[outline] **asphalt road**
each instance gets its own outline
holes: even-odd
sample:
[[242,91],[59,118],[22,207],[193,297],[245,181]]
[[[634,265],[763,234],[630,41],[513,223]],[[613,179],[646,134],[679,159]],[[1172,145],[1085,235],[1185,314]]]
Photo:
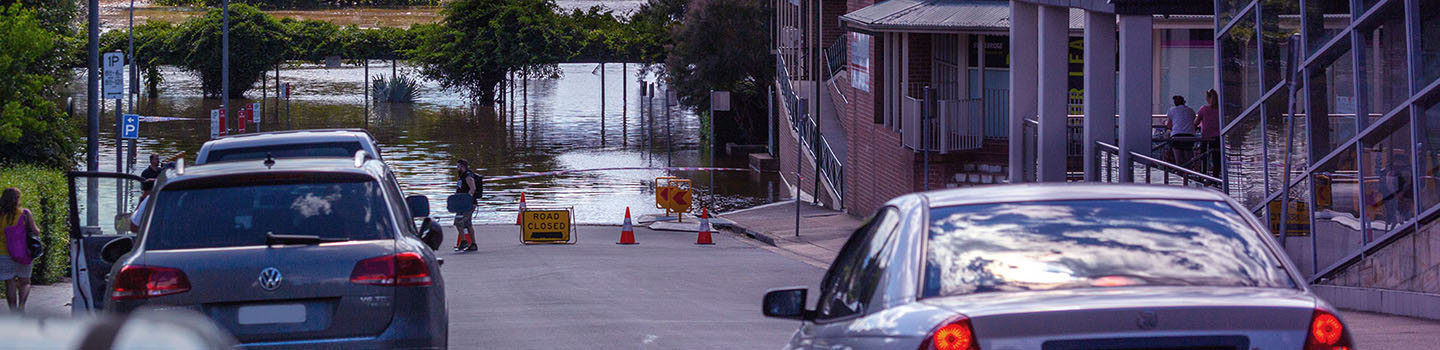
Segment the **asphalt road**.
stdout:
[[[481,226],[477,229],[480,251],[464,253],[441,251],[449,312],[451,348],[542,349],[769,349],[782,348],[799,322],[763,318],[760,308],[762,295],[770,288],[817,284],[824,271],[761,247],[753,241],[726,233],[714,233],[715,246],[695,246],[695,233],[653,231],[636,227],[637,246],[618,246],[619,227],[581,226],[577,245],[524,246],[518,242],[518,226]],[[455,232],[447,228],[447,245],[453,244]]]

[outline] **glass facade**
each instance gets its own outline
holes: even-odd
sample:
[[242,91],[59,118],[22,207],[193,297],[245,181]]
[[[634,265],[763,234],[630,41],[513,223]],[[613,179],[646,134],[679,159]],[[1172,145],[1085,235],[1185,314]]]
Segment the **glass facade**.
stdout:
[[1421,239],[1428,241],[1440,225],[1440,77],[1440,0],[1259,0],[1245,1],[1215,0],[1221,15],[1214,39],[1219,52],[1221,112],[1227,130],[1223,136],[1225,191],[1264,221],[1302,272],[1315,283],[1440,293],[1440,283],[1424,283],[1426,271],[1440,271],[1440,255],[1414,253]]

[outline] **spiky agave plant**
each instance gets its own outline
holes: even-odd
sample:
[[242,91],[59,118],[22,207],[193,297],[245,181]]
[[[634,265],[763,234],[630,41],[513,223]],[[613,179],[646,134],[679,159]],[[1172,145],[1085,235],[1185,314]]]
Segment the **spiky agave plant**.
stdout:
[[402,103],[410,103],[414,101],[417,94],[418,85],[416,81],[408,76],[404,75],[400,75],[388,78],[382,75],[376,75],[372,82],[372,96],[374,100],[383,102]]

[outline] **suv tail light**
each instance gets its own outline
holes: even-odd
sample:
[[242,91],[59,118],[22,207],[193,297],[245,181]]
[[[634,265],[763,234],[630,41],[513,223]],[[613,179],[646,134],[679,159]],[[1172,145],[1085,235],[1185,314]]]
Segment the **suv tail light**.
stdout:
[[424,286],[432,284],[432,279],[430,275],[428,265],[420,254],[412,252],[403,253],[371,258],[360,261],[355,265],[350,279],[352,283],[387,286]]
[[192,288],[184,271],[173,268],[138,265],[128,265],[121,268],[121,269],[114,279],[111,296],[113,300],[130,300],[143,299],[187,292]]
[[1324,310],[1316,309],[1313,313],[1304,350],[1351,350],[1353,346],[1347,330],[1337,316]]
[[943,323],[933,331],[931,336],[926,339],[921,345],[919,350],[979,350],[978,341],[974,334],[970,321],[967,316],[960,316]]

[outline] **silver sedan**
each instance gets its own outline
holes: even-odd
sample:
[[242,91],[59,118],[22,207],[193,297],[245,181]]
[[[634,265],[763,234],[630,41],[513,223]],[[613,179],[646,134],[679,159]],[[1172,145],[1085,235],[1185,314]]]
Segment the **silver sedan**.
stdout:
[[[1173,187],[1104,185],[1012,185],[938,191],[901,196],[887,203],[850,237],[821,282],[818,298],[807,298],[807,288],[773,289],[763,298],[765,316],[802,320],[787,349],[1087,350],[1098,349],[1281,349],[1336,350],[1352,348],[1349,333],[1336,310],[1310,292],[1293,265],[1254,217],[1227,197],[1217,192]],[[817,299],[815,309],[806,308],[806,299]]]

